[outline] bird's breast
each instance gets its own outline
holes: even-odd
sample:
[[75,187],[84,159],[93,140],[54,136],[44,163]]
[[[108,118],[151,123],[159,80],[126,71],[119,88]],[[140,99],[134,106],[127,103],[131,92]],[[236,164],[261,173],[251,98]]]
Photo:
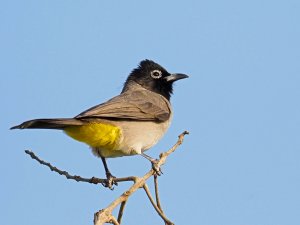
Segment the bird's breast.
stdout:
[[158,123],[150,121],[140,121],[120,122],[120,126],[122,129],[122,134],[120,143],[119,147],[126,155],[130,155],[141,154],[142,152],[147,150],[156,144],[163,136],[166,132],[170,124],[170,120]]

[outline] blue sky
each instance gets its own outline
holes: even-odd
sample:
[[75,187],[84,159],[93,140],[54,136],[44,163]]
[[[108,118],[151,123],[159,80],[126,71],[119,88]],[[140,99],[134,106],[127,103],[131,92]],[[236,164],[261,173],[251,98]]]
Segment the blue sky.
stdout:
[[[300,224],[300,103],[300,25],[300,2],[295,0],[211,1],[112,1],[30,0],[24,1],[12,0],[0,2],[0,93],[2,97],[1,124],[0,130],[2,138],[0,171],[1,175],[0,208],[2,224],[11,225],[19,223],[31,225],[70,224],[76,225],[92,224],[93,213],[104,207],[130,185],[121,183],[114,191],[106,190],[101,187],[67,180],[32,160],[24,153],[24,149],[31,149],[43,159],[64,170],[87,177],[103,177],[104,172],[100,160],[94,157],[84,144],[74,141],[58,131],[37,130],[9,131],[9,127],[32,118],[73,117],[87,108],[104,101],[119,93],[128,74],[140,61],[146,58],[156,61],[172,72],[189,73],[190,78],[176,83],[172,103],[175,112],[172,125],[165,137],[147,153],[154,157],[174,144],[178,134],[185,130],[191,131],[183,145],[169,159],[163,169],[165,174],[160,177],[161,200],[167,216],[177,224],[230,225],[287,225]],[[128,202],[123,220],[123,224],[163,224],[141,190]],[[107,160],[112,171],[117,176],[142,175],[150,168],[149,163],[141,157],[135,156]]]

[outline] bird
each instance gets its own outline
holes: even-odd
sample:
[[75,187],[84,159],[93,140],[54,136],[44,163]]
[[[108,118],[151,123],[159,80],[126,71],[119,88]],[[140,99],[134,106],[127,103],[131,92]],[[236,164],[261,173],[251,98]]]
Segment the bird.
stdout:
[[170,99],[173,92],[173,86],[174,82],[189,77],[188,75],[180,73],[170,73],[163,67],[157,63],[149,59],[145,59],[140,62],[136,68],[131,71],[124,84],[121,93],[105,102],[97,105],[86,110],[72,118],[35,119],[26,121],[16,126],[11,127],[10,129],[54,129],[61,130],[66,134],[77,141],[85,143],[91,148],[94,155],[101,158],[105,170],[107,181],[105,186],[110,188],[115,184],[114,180],[115,176],[112,175],[107,165],[106,158],[110,158],[135,155],[141,155],[147,159],[152,163],[155,163],[155,159],[143,153],[152,147],[163,137],[170,125],[173,113],[171,106]]

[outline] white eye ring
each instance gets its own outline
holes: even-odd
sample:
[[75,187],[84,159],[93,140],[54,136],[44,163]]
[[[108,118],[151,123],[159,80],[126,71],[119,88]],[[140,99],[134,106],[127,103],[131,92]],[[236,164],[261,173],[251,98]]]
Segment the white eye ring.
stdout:
[[162,72],[159,70],[155,70],[151,71],[151,77],[155,79],[158,79],[162,77]]

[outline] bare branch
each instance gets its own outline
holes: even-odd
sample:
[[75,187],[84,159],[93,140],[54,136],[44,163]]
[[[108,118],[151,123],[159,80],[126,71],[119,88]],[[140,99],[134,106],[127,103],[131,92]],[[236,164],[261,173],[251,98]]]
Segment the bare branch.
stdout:
[[[115,207],[125,201],[127,201],[130,196],[136,191],[140,188],[143,187],[146,192],[147,194],[147,192],[144,187],[147,180],[152,176],[156,174],[156,170],[155,172],[154,169],[152,169],[142,177],[135,177],[135,183],[126,191],[119,197],[116,199],[108,206],[104,209],[97,212],[94,217],[94,225],[101,225],[105,223],[105,222],[109,222],[109,219],[112,212]],[[183,133],[178,136],[178,140],[174,146],[166,152],[160,154],[160,158],[156,164],[161,165],[165,163],[167,157],[176,150],[178,146],[182,144],[185,135],[190,134],[186,131],[183,132]],[[166,218],[163,220],[168,224],[174,224]],[[156,208],[158,208],[157,212],[161,212],[159,208],[154,204],[152,204],[156,210]],[[161,217],[160,213],[159,214]]]
[[148,187],[147,184],[144,184],[143,188],[145,191],[152,205],[155,209],[156,211],[159,215],[164,221],[164,222],[169,225],[173,225],[175,224],[171,222],[158,207],[155,203],[153,198],[152,197]]
[[119,224],[121,224],[122,218],[126,203],[127,203],[127,199],[126,201],[124,201],[121,203],[118,215],[118,220]]
[[154,175],[154,182],[155,192],[156,204],[158,208],[159,208],[162,213],[163,213],[163,212],[160,201],[158,187],[158,182],[157,175]]
[[[169,225],[174,225],[170,220],[166,218],[161,208],[159,197],[158,189],[157,172],[153,168],[142,177],[138,177],[132,176],[120,178],[114,178],[114,181],[118,182],[133,181],[133,185],[126,191],[109,205],[105,208],[99,211],[94,214],[94,225],[101,225],[105,223],[111,223],[115,225],[120,225],[121,223],[122,217],[126,203],[129,197],[134,193],[140,188],[144,189],[153,206],[157,212],[165,222],[165,223]],[[100,184],[104,185],[107,179],[102,179],[94,177],[90,178],[85,178],[75,175],[71,175],[67,172],[59,169],[53,166],[49,163],[42,160],[38,157],[31,151],[25,149],[25,153],[31,156],[31,158],[37,161],[41,164],[46,166],[52,171],[64,176],[68,179],[74,180],[78,182],[85,182],[95,184]],[[190,134],[186,131],[178,136],[178,140],[174,146],[167,151],[160,154],[159,158],[156,165],[159,167],[164,164],[168,156],[176,150],[178,146],[182,144],[185,135]],[[146,181],[152,176],[154,176],[155,188],[156,204],[154,201],[146,184]],[[112,214],[112,211],[120,204],[120,207],[117,220]]]
[[[47,166],[50,170],[55,172],[66,177],[68,179],[74,180],[78,182],[85,182],[93,184],[99,184],[99,183],[103,185],[106,183],[106,179],[96,178],[97,177],[88,178],[84,178],[80,176],[76,175],[71,175],[66,171],[61,170],[47,162],[43,160],[42,160],[31,151],[29,150],[25,150],[25,153],[31,156],[31,158],[37,161],[41,164]],[[115,178],[114,177],[114,181],[119,182],[131,181],[135,181],[135,177],[133,176],[129,176],[131,177]]]

